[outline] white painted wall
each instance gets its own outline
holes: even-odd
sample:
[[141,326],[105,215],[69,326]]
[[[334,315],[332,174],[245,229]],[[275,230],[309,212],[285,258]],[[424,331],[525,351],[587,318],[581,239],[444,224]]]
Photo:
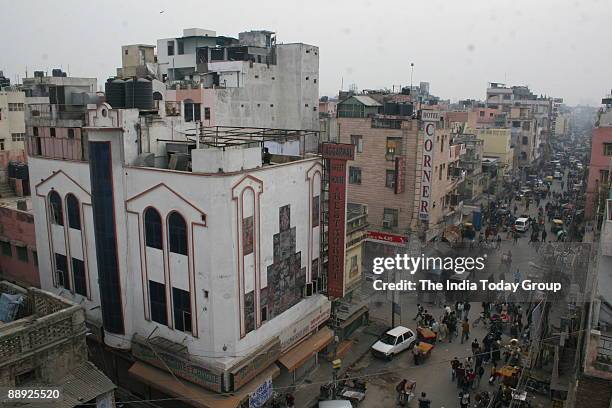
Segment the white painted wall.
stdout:
[[[131,338],[136,333],[147,336],[157,327],[157,334],[187,346],[193,354],[202,355],[202,349],[219,356],[245,355],[274,336],[287,336],[293,325],[320,309],[329,306],[329,302],[322,294],[308,298],[241,338],[238,269],[238,219],[236,197],[248,186],[253,186],[259,197],[257,206],[243,205],[243,216],[256,215],[260,233],[255,235],[256,248],[254,253],[245,257],[245,292],[256,286],[267,287],[267,268],[273,261],[273,235],[279,232],[279,207],[289,205],[291,209],[291,227],[296,226],[296,249],[301,252],[301,266],[309,269],[309,253],[318,254],[318,233],[310,228],[312,190],[308,175],[321,167],[320,159],[314,158],[279,165],[267,166],[237,173],[208,176],[191,173],[124,166],[124,161],[131,163],[134,157],[133,143],[136,137],[133,112],[125,111],[119,116],[108,115],[103,118],[100,110],[108,108],[102,105],[95,114],[97,125],[112,127],[99,130],[88,128],[89,141],[111,141],[116,225],[123,308],[126,332],[124,336],[108,335],[105,340],[112,346],[122,348],[129,347]],[[142,265],[146,265],[148,278],[160,282],[169,281],[172,286],[185,290],[191,288],[192,298],[192,314],[197,317],[197,337],[144,319],[148,308],[147,281],[143,284]],[[31,185],[39,185],[36,192],[45,196],[52,187],[63,196],[69,192],[77,193],[80,200],[86,200],[91,189],[88,164],[35,158],[30,158]],[[144,233],[138,218],[147,206],[154,206],[164,219],[173,211],[178,211],[186,220],[189,232],[190,258],[168,252],[167,245],[165,255],[153,249],[144,249]],[[84,303],[88,317],[100,320],[98,279],[96,267],[95,244],[91,207],[85,206],[83,227],[93,299]],[[45,221],[39,221],[36,231],[42,287],[56,293],[60,291],[53,287],[47,227]],[[33,196],[33,207],[37,220],[46,220],[45,197]],[[222,359],[207,359],[213,365],[227,367],[235,363],[238,358],[229,357]],[[252,192],[245,190],[247,199],[253,198]],[[61,169],[65,173],[53,176],[53,172]],[[123,129],[111,128],[122,123]],[[167,298],[169,310],[173,299]],[[315,181],[315,188],[320,189],[319,181]],[[163,256],[169,256],[166,267]],[[67,293],[61,294],[67,297],[75,297]],[[52,240],[61,241],[59,235]]]

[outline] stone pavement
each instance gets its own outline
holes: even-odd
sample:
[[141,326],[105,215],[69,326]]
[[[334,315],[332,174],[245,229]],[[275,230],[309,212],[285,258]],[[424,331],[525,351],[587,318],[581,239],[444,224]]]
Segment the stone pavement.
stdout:
[[[332,381],[333,375],[332,363],[320,357],[318,368],[298,384],[293,396],[295,396],[296,408],[310,408],[318,406],[318,399],[320,392],[320,386],[324,384]],[[339,377],[345,374],[348,368],[354,364],[365,355],[367,355],[372,344],[377,341],[381,334],[385,331],[386,327],[376,322],[370,322],[370,324],[362,327],[355,331],[350,338],[353,342],[350,351],[345,354],[342,359],[342,369],[340,370]]]

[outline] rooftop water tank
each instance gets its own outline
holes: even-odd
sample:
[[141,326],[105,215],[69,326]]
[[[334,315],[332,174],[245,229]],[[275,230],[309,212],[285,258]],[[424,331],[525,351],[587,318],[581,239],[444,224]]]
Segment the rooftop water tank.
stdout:
[[110,104],[114,108],[125,108],[125,82],[120,79],[110,79],[106,82],[105,86],[106,102]]
[[152,82],[144,78],[130,79],[125,82],[125,108],[136,108],[144,110],[149,110],[153,108],[153,95]]

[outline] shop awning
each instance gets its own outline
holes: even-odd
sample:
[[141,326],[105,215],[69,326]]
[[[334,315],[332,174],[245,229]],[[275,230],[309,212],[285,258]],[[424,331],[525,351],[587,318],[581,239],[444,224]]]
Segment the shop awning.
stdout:
[[141,381],[169,395],[179,398],[185,403],[197,408],[234,408],[239,407],[242,402],[248,399],[249,395],[254,392],[257,388],[269,378],[274,378],[278,376],[280,372],[278,366],[272,364],[265,370],[238,391],[230,394],[219,394],[205,389],[197,385],[185,380],[178,381],[174,376],[167,371],[162,370],[142,362],[135,362],[128,371],[132,375]]
[[62,408],[70,408],[75,407],[92,400],[117,388],[107,377],[90,362],[86,362],[76,368],[68,375],[61,380],[58,385],[63,391],[63,400],[54,403],[53,407]]
[[288,371],[292,372],[301,365],[332,342],[334,335],[332,330],[327,327],[324,327],[317,332],[291,349],[278,360]]

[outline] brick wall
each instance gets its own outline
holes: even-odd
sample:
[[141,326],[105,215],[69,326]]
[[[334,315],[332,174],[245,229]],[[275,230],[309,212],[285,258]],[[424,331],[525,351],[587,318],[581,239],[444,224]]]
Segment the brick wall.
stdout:
[[[40,287],[40,281],[37,263],[35,256],[36,246],[34,220],[32,214],[22,211],[5,207],[0,207],[0,236],[11,241],[11,256],[4,255],[0,250],[0,274],[4,279],[17,282],[26,286],[33,286]],[[20,260],[17,254],[17,247],[14,241],[25,244],[28,258],[27,262]]]
[[[363,149],[362,153],[356,152],[355,161],[348,162],[348,166],[353,166],[361,168],[361,184],[348,184],[348,201],[368,205],[368,222],[373,230],[382,229],[384,208],[399,209],[399,226],[390,230],[396,232],[403,232],[411,225],[413,217],[413,208],[415,201],[415,181],[417,153],[417,137],[418,129],[416,120],[410,120],[402,121],[402,129],[394,129],[372,128],[372,118],[338,118],[339,143],[351,143],[351,135],[361,135],[363,142]],[[386,170],[395,170],[395,162],[386,159],[386,141],[388,137],[395,137],[402,138],[402,155],[406,158],[405,165],[405,188],[403,193],[395,194],[393,189],[386,186]]]

